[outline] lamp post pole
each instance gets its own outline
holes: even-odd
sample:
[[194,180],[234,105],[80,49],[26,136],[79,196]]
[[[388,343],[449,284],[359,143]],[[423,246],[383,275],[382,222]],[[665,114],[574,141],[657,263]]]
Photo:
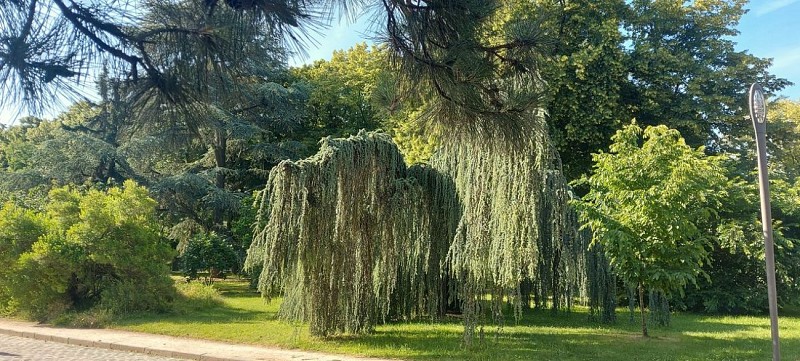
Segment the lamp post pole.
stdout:
[[760,197],[762,224],[765,246],[766,269],[772,340],[773,361],[780,361],[780,349],[778,327],[777,297],[773,237],[769,184],[766,154],[766,104],[762,88],[757,82],[750,87],[749,98],[750,117],[753,123],[756,135]]

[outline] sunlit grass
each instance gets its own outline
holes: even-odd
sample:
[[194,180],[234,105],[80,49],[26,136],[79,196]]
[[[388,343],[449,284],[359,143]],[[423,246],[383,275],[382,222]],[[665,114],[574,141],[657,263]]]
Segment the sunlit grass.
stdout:
[[[245,283],[225,281],[214,284],[223,294],[223,304],[179,313],[138,315],[119,320],[111,327],[137,331],[241,343],[379,357],[418,360],[767,360],[771,358],[769,318],[765,316],[718,317],[676,313],[671,328],[650,328],[651,338],[641,338],[638,321],[630,324],[626,310],[620,310],[617,324],[605,325],[589,322],[585,310],[555,314],[549,311],[528,311],[518,323],[511,320],[498,333],[496,327],[486,327],[484,341],[466,351],[462,345],[460,320],[453,319],[435,323],[419,322],[390,324],[377,327],[374,333],[362,336],[342,336],[322,339],[309,335],[307,327],[275,320],[280,300],[265,302],[254,292],[248,290]],[[800,360],[800,317],[784,316],[780,319],[783,360]]]

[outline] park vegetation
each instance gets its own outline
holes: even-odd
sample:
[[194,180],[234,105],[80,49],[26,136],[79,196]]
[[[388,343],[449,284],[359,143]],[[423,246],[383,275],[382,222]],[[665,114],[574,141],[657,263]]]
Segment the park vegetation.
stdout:
[[[173,283],[169,272],[179,272],[192,283],[210,283],[232,274],[244,278],[266,298],[279,300],[278,315],[284,321],[307,324],[313,336],[364,335],[388,323],[420,321],[443,322],[457,314],[463,325],[463,345],[483,342],[487,327],[500,334],[509,322],[529,322],[530,308],[560,312],[586,306],[588,322],[619,323],[617,305],[640,309],[642,335],[648,336],[646,308],[655,324],[668,325],[671,311],[735,314],[763,312],[767,305],[755,175],[754,144],[746,112],[746,85],[758,81],[772,94],[791,84],[769,73],[770,61],[735,49],[731,37],[747,3],[742,0],[695,1],[522,1],[448,0],[415,2],[387,0],[373,7],[382,42],[335,52],[330,59],[290,69],[287,55],[304,48],[304,37],[326,19],[326,1],[141,1],[135,12],[116,9],[114,0],[0,0],[0,84],[6,105],[18,105],[35,115],[85,86],[87,76],[93,77],[98,98],[77,101],[51,119],[30,115],[0,130],[0,311],[50,321],[67,312],[99,311],[119,316],[139,312],[175,312],[181,295],[191,294],[211,309],[223,302],[209,287]],[[781,98],[770,104],[770,154],[779,305],[792,308],[800,299],[800,147],[800,103]],[[358,2],[334,1],[346,16]]]
[[4,305],[35,319],[44,320],[52,319],[69,310],[88,310],[96,307],[115,313],[129,313],[135,311],[164,311],[175,296],[173,284],[168,274],[168,263],[174,255],[174,251],[159,230],[155,215],[155,202],[144,188],[129,180],[120,187],[111,187],[104,191],[95,189],[82,191],[68,187],[55,188],[49,192],[44,210],[27,209],[8,201],[0,210],[2,217],[2,248],[3,266],[0,298]]

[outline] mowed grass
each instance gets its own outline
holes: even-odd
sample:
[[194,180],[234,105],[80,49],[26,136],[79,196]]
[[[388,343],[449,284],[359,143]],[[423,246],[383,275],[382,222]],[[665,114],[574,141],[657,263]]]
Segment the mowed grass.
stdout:
[[[468,349],[462,348],[462,325],[458,319],[435,323],[419,322],[390,324],[377,327],[374,333],[368,335],[319,338],[310,335],[306,326],[287,323],[275,318],[281,300],[266,303],[243,282],[221,281],[214,284],[224,296],[221,304],[175,313],[137,315],[118,320],[110,327],[135,331],[259,345],[386,358],[413,360],[771,360],[769,320],[768,316],[708,316],[688,314],[674,314],[669,328],[650,328],[651,338],[641,338],[638,320],[630,324],[627,310],[619,310],[617,324],[605,325],[589,322],[585,309],[555,314],[549,311],[530,311],[518,322],[511,321],[498,333],[496,327],[486,327],[484,341]],[[800,316],[782,315],[780,322],[782,360],[800,360]]]

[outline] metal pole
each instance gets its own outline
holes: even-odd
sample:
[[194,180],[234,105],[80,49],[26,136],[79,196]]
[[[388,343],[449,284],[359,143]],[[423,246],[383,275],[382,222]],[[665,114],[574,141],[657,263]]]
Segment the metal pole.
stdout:
[[755,129],[758,160],[758,167],[762,222],[763,232],[765,243],[766,269],[772,340],[773,361],[780,361],[780,349],[778,327],[778,320],[777,297],[774,255],[774,251],[769,184],[766,154],[766,105],[761,87],[758,83],[754,83],[750,89],[749,95],[750,115]]

